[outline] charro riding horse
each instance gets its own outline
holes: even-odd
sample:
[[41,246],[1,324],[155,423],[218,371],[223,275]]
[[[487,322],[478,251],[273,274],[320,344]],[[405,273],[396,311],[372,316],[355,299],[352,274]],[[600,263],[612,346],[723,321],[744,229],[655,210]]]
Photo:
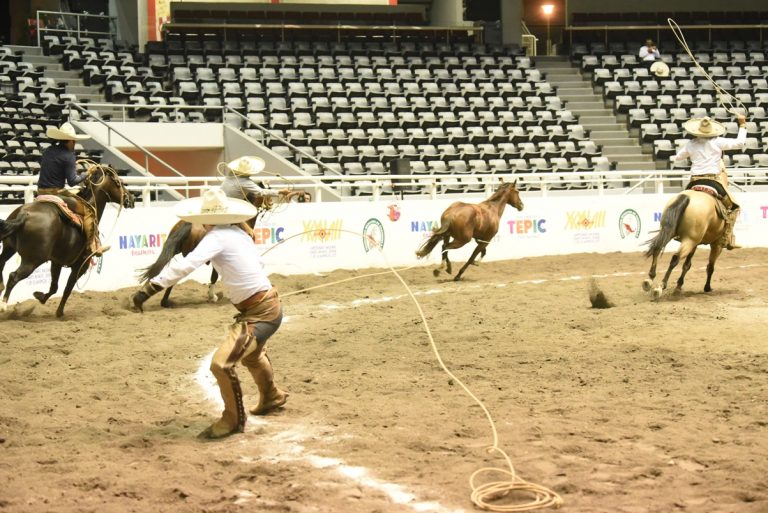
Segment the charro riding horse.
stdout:
[[[60,208],[56,203],[48,201],[36,201],[20,207],[12,212],[6,221],[0,221],[0,238],[2,245],[0,256],[0,290],[5,289],[0,310],[6,310],[11,292],[17,283],[26,278],[38,267],[47,261],[51,262],[51,283],[48,293],[35,292],[34,297],[44,304],[58,289],[58,282],[62,267],[69,267],[71,271],[56,313],[56,317],[62,317],[67,300],[77,280],[87,270],[90,257],[87,240],[81,228],[65,218]],[[98,165],[90,168],[89,173],[78,195],[95,209],[96,219],[100,220],[107,202],[113,202],[128,208],[134,207],[134,196],[128,191],[115,170],[107,166]],[[6,287],[2,282],[2,272],[7,261],[18,251],[21,258],[21,265],[10,274]],[[75,198],[61,197],[70,210],[77,211],[79,207]]]
[[[206,232],[202,225],[194,224],[183,221],[179,221],[172,227],[160,253],[156,261],[148,267],[143,269],[139,277],[140,281],[144,282],[158,275],[176,254],[181,253],[184,257],[196,247]],[[256,220],[268,211],[274,208],[274,203],[270,197],[261,196],[248,199],[258,208],[258,215],[244,223],[253,231]],[[294,199],[300,202],[306,202],[311,201],[311,195],[304,191],[292,191],[280,195],[278,203],[284,203]],[[214,291],[214,286],[218,279],[218,274],[216,270],[212,269],[207,298],[211,302],[216,302],[218,298]],[[166,307],[172,306],[169,297],[173,287],[167,287],[161,300],[161,306]]]
[[422,258],[427,256],[439,242],[443,242],[441,266],[433,271],[434,275],[438,276],[444,263],[448,274],[452,272],[451,264],[447,254],[448,250],[462,247],[473,239],[478,243],[469,259],[455,277],[453,281],[458,281],[468,266],[474,262],[479,253],[483,258],[486,252],[486,248],[490,241],[497,233],[500,219],[507,204],[512,205],[520,211],[524,208],[515,185],[517,181],[509,183],[502,183],[490,198],[478,204],[469,204],[461,202],[455,202],[444,211],[441,217],[441,226],[433,232],[432,236],[423,243],[416,253],[417,257]]
[[[687,271],[691,268],[691,262],[698,245],[710,244],[709,262],[707,266],[707,277],[704,292],[712,291],[711,280],[715,267],[715,263],[722,251],[722,235],[725,225],[723,220],[718,216],[715,197],[707,193],[694,190],[686,190],[669,201],[662,214],[660,230],[654,238],[648,241],[649,249],[645,252],[646,257],[652,257],[652,263],[647,277],[643,282],[643,290],[652,291],[654,299],[659,299],[666,288],[670,275],[679,262],[683,259],[683,268],[677,283],[676,291],[681,291]],[[673,238],[680,238],[680,247],[673,257],[661,283],[654,287],[658,259],[665,247]]]

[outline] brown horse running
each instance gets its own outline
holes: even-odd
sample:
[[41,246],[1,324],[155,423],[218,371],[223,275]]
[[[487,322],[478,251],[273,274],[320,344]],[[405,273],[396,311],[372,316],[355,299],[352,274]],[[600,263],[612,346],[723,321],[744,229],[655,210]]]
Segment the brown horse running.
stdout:
[[[47,261],[51,262],[51,283],[48,293],[35,292],[34,297],[44,304],[58,289],[58,282],[62,267],[69,267],[71,271],[56,313],[57,318],[63,316],[65,304],[76,282],[87,270],[89,257],[88,244],[82,229],[63,219],[58,206],[49,202],[32,202],[18,208],[11,213],[6,221],[0,221],[0,239],[3,245],[0,255],[0,290],[6,289],[0,307],[0,311],[6,311],[10,294],[17,283],[26,278],[38,267]],[[78,195],[95,208],[96,218],[100,220],[107,202],[114,202],[128,208],[133,207],[134,199],[114,170],[106,166],[93,167]],[[21,265],[9,275],[7,286],[2,284],[2,273],[6,263],[17,251],[21,258]],[[77,211],[76,199],[62,197],[71,209]]]
[[[677,283],[676,291],[681,291],[685,277],[691,266],[691,262],[698,245],[710,244],[709,262],[707,266],[707,277],[704,292],[712,291],[711,280],[716,262],[723,249],[721,238],[725,225],[723,220],[717,214],[715,198],[705,192],[686,190],[668,202],[662,214],[660,230],[654,238],[648,241],[649,249],[645,252],[646,257],[652,257],[652,262],[648,275],[642,285],[645,291],[653,291],[653,299],[659,299],[666,288],[670,275],[679,262],[683,259],[683,268]],[[680,241],[680,247],[673,257],[661,283],[654,287],[658,259],[667,244],[676,236]]]
[[469,204],[461,202],[455,202],[444,211],[441,217],[441,225],[430,238],[426,240],[416,252],[418,258],[426,257],[441,240],[443,242],[441,266],[433,271],[434,275],[438,276],[444,263],[448,274],[452,272],[451,264],[447,254],[448,250],[462,247],[473,239],[478,243],[469,259],[459,271],[453,281],[458,281],[468,266],[473,263],[479,253],[481,260],[485,255],[487,246],[498,231],[499,223],[501,217],[507,204],[514,206],[519,211],[523,211],[523,203],[515,186],[517,181],[509,183],[502,183],[490,198],[478,204]]
[[[176,254],[181,253],[184,257],[195,248],[206,233],[202,225],[179,221],[172,227],[160,253],[156,261],[148,267],[143,269],[139,277],[140,281],[144,282],[157,276]],[[270,197],[261,197],[251,198],[251,202],[258,208],[258,214],[253,218],[245,222],[251,230],[254,228],[256,220],[275,206]],[[293,191],[280,196],[280,203],[289,201],[294,198],[301,202],[311,202],[311,195],[304,191]],[[212,269],[207,296],[209,302],[216,302],[218,298],[214,291],[214,286],[218,279],[218,274],[216,270]],[[161,307],[171,307],[172,305],[169,299],[173,287],[168,287],[165,291],[161,301]]]

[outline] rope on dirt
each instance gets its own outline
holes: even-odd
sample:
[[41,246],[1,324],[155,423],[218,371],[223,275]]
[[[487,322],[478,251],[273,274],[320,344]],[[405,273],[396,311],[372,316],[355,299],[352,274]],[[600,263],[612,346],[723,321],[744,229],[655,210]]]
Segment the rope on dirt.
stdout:
[[[497,453],[503,457],[509,469],[494,467],[484,467],[477,470],[470,476],[469,483],[472,490],[471,499],[476,506],[487,511],[500,512],[522,512],[546,508],[558,508],[564,503],[560,495],[545,486],[529,482],[518,476],[508,454],[499,447],[499,437],[494,419],[485,405],[444,363],[421,305],[410,287],[399,272],[416,267],[412,266],[398,270],[392,266],[383,251],[382,245],[371,237],[364,234],[348,230],[333,228],[329,230],[367,238],[372,247],[376,247],[384,259],[389,270],[340,280],[325,284],[283,294],[284,297],[311,290],[372,276],[392,273],[402,284],[417,309],[434,354],[442,370],[455,382],[459,384],[464,391],[483,411],[492,431],[493,444],[486,449],[489,454]],[[501,498],[507,497],[511,494],[529,496],[529,501],[506,504],[494,503]],[[505,479],[485,483],[478,485],[475,481],[479,475],[493,473],[504,475]],[[284,239],[263,252],[262,256],[291,239],[309,233],[313,233],[317,230],[309,230]]]
[[692,61],[703,74],[706,79],[712,84],[718,97],[718,103],[724,107],[730,112],[735,115],[742,114],[737,111],[737,107],[742,107],[746,116],[747,110],[744,104],[715,82],[709,73],[702,67],[693,54],[685,38],[681,28],[672,18],[668,18],[667,21],[674,35]]

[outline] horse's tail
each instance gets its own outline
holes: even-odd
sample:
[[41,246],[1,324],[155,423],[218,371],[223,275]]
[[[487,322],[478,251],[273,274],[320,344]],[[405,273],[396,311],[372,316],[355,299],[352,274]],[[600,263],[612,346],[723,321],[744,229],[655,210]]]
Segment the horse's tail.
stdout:
[[433,232],[432,236],[423,243],[416,252],[416,256],[419,258],[423,258],[430,254],[436,245],[442,240],[445,233],[450,229],[451,223],[451,219],[449,218],[436,230]]
[[673,201],[664,211],[662,215],[659,233],[653,238],[646,242],[649,247],[645,254],[646,258],[660,253],[669,242],[675,237],[679,223],[689,203],[690,199],[686,194],[679,194]]
[[24,224],[28,216],[27,212],[22,212],[14,219],[6,221],[0,219],[0,240],[3,240],[12,235],[16,233]]
[[143,282],[149,280],[158,275],[163,268],[168,264],[175,255],[181,252],[182,245],[184,241],[190,234],[192,227],[191,223],[183,222],[177,230],[171,232],[169,236],[166,240],[156,261],[148,267],[140,270],[139,279]]

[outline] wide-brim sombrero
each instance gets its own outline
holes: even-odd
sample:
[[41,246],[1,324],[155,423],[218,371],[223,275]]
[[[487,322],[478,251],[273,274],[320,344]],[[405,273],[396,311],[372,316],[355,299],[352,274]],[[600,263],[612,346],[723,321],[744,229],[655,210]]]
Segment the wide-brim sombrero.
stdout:
[[253,156],[244,156],[227,163],[221,163],[218,165],[223,167],[228,171],[238,176],[244,176],[246,177],[255,175],[263,171],[266,165],[265,161],[262,158]]
[[683,127],[685,131],[696,137],[710,138],[719,137],[726,133],[726,129],[725,126],[718,122],[707,117],[701,119],[697,118],[689,120],[683,123]]
[[65,123],[58,127],[48,127],[46,131],[46,136],[53,139],[60,140],[80,140],[89,139],[91,136],[84,134],[77,134],[73,126],[69,123]]
[[668,65],[662,61],[655,61],[650,67],[650,72],[654,74],[655,76],[660,77],[668,77],[670,74],[670,69]]
[[227,197],[221,189],[208,189],[199,197],[181,201],[175,208],[176,215],[183,220],[191,223],[213,225],[233,224],[243,222],[256,216],[258,212],[257,208],[246,201]]

